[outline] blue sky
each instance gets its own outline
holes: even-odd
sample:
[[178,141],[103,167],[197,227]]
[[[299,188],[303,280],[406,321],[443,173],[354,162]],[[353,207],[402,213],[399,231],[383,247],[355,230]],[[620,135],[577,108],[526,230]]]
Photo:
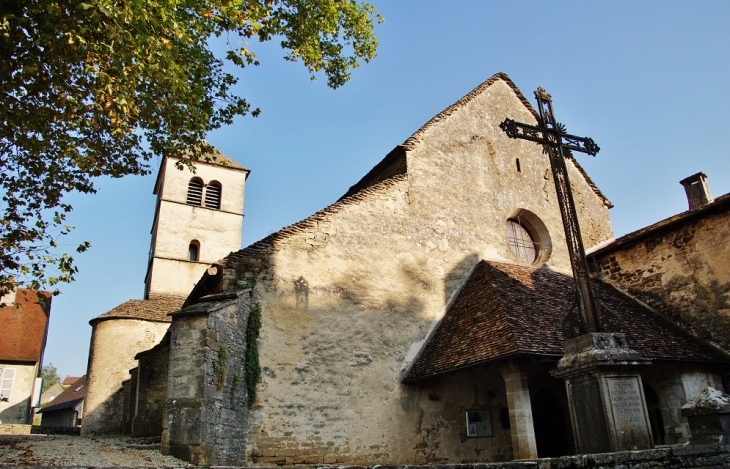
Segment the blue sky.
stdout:
[[[209,141],[224,153],[252,170],[246,191],[243,247],[332,203],[391,150],[431,118],[498,71],[506,72],[533,104],[533,90],[542,85],[552,94],[558,120],[565,123],[571,133],[592,137],[602,149],[596,158],[579,154],[579,161],[616,207],[610,211],[617,237],[687,209],[686,198],[678,180],[704,170],[714,197],[730,192],[730,152],[726,141],[730,135],[730,2],[720,1],[489,1],[373,0],[386,22],[376,28],[381,42],[377,59],[354,72],[352,82],[333,92],[322,79],[312,82],[303,66],[286,62],[276,44],[253,45],[263,65],[240,72],[240,91],[263,112],[259,118],[240,118],[234,125],[210,134]],[[75,207],[69,221],[77,228],[66,240],[69,246],[88,239],[93,249],[76,257],[80,271],[74,284],[62,286],[63,294],[54,298],[45,363],[52,362],[63,376],[85,374],[91,328],[88,321],[129,299],[142,297],[154,207],[153,176],[100,180],[98,195],[68,197]]]

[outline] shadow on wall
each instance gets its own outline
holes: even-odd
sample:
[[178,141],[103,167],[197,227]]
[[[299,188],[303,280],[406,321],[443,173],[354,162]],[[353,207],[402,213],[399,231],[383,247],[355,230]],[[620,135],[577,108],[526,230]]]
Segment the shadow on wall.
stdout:
[[[12,405],[7,402],[0,402],[0,407],[4,407],[0,412],[0,423],[9,424],[24,424],[31,423],[28,421],[29,399],[24,399],[24,400]],[[8,407],[4,406],[8,405]]]

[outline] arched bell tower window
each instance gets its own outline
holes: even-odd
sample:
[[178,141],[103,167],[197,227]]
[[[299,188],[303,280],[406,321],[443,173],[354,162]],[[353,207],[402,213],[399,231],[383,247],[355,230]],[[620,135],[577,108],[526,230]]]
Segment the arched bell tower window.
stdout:
[[193,205],[200,206],[202,202],[203,182],[199,177],[195,177],[190,180],[188,185],[187,200],[187,204]]
[[200,243],[196,240],[192,240],[189,245],[188,256],[188,260],[191,261],[199,261],[200,247]]
[[533,213],[524,209],[520,209],[511,217],[506,221],[507,242],[512,255],[519,261],[526,264],[535,264],[545,262],[549,258],[551,251],[551,241],[547,229],[540,219]]
[[211,181],[206,188],[205,195],[205,207],[213,209],[220,209],[221,191],[222,193],[221,184],[216,181]]

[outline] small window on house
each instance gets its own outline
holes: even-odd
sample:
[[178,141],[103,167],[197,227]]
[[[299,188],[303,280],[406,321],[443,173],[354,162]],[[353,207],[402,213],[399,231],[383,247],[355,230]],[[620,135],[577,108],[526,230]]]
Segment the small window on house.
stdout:
[[206,187],[205,198],[205,207],[213,209],[220,209],[221,191],[221,185],[218,181],[213,181]]
[[4,400],[10,398],[14,378],[15,370],[14,368],[0,368],[0,399]]
[[492,437],[491,412],[487,410],[470,410],[466,412],[467,437],[471,438],[486,437]]
[[202,201],[203,185],[202,179],[195,177],[190,180],[188,185],[187,200],[187,204],[193,205],[200,206]]
[[189,261],[199,261],[199,258],[200,244],[197,240],[193,240],[189,245],[188,258]]

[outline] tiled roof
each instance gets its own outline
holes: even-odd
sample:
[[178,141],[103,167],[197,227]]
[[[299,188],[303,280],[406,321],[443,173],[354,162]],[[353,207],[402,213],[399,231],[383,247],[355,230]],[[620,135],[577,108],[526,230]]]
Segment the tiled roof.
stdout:
[[66,376],[63,380],[61,384],[61,385],[66,386],[70,385],[76,382],[76,381],[81,378],[77,376]]
[[45,345],[51,305],[51,294],[47,292],[41,292],[45,298],[43,306],[40,302],[36,291],[25,289],[17,289],[15,299],[19,307],[12,304],[0,307],[0,361],[11,361],[34,362],[40,361]]
[[169,313],[179,310],[185,300],[185,297],[174,296],[170,295],[150,295],[150,299],[146,300],[134,299],[130,300],[95,318],[89,322],[93,325],[100,321],[112,319],[135,319],[156,322],[172,322]]
[[[442,320],[414,362],[404,381],[409,382],[518,354],[534,354],[558,357],[563,355],[563,323],[566,313],[573,308],[575,287],[572,277],[547,269],[485,261],[480,261]],[[604,330],[624,333],[629,346],[647,358],[659,360],[699,361],[729,360],[724,353],[688,334],[666,319],[614,288],[601,282],[592,281],[599,311],[599,320]]]
[[39,413],[43,413],[75,407],[79,402],[85,398],[86,394],[86,375],[84,375],[73,384],[55,398],[50,406],[44,407],[39,410]]

